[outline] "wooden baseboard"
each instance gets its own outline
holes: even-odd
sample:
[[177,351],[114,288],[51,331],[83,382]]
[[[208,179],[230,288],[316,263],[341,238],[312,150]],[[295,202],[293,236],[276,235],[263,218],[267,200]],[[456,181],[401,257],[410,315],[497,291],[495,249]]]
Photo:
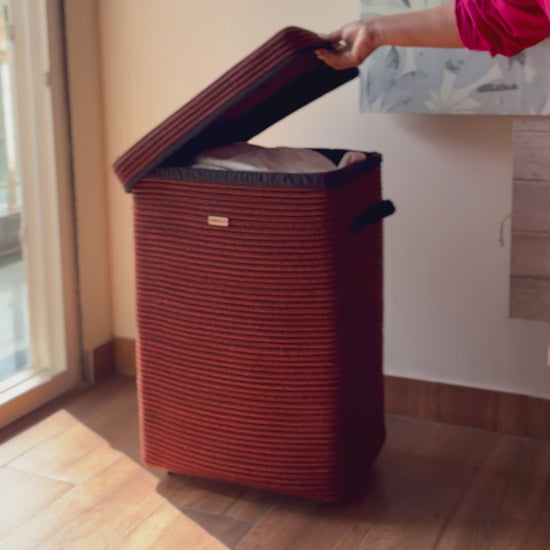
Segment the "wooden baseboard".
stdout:
[[114,340],[115,368],[116,372],[127,375],[135,376],[136,372],[136,349],[135,340],[126,338],[118,338]]
[[115,356],[114,352],[115,348],[115,340],[111,340],[93,350],[91,357],[92,358],[91,373],[94,383],[100,380],[109,374],[115,371]]
[[385,395],[386,411],[392,414],[457,425],[540,439],[550,440],[550,400],[540,399],[517,394],[438,383],[422,381],[390,376],[385,376]]
[[91,374],[93,377],[93,382],[97,382],[112,372],[132,376],[136,376],[136,365],[135,342],[133,339],[117,338],[100,346],[92,351],[91,356]]
[[[445,423],[546,440],[550,440],[550,400],[533,398],[521,395],[489,390],[389,376],[385,376],[385,408],[387,413],[426,420]],[[135,340],[118,338],[110,342],[114,360],[114,370],[122,374],[136,376]]]

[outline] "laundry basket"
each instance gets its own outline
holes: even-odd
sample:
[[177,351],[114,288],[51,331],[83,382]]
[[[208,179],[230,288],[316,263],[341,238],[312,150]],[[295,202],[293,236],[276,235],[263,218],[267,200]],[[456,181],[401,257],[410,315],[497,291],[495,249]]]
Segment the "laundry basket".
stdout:
[[[356,70],[336,72],[317,60],[313,52],[322,43],[315,34],[296,28],[287,27],[149,133],[115,163],[115,171],[134,199],[137,286],[138,356],[137,368],[142,456],[147,466],[327,501],[343,499],[359,489],[384,440],[382,360],[382,218],[394,211],[392,203],[381,199],[380,154],[368,153],[365,159],[340,169],[315,173],[220,171],[191,168],[188,163],[199,152],[228,143],[246,141],[288,114],[358,75]],[[317,150],[337,164],[345,151]]]

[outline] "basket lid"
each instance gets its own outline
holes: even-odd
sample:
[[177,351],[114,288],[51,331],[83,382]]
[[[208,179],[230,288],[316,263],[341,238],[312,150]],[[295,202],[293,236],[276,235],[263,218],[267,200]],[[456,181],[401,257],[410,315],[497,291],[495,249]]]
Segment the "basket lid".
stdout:
[[180,108],[141,139],[115,162],[114,170],[128,192],[140,180],[160,164],[173,165],[183,165],[199,152],[228,143],[248,140],[291,113],[357,76],[357,68],[338,72],[317,59],[314,53],[319,47],[330,47],[314,33],[295,27],[289,27],[282,30],[219,78],[189,102]]

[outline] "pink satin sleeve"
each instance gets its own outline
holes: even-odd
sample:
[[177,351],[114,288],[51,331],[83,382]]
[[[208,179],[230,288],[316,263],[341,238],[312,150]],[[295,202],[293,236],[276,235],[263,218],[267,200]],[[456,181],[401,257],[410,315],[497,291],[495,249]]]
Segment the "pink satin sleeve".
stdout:
[[550,0],[455,0],[455,9],[456,19],[460,36],[463,43],[468,49],[489,51],[491,55],[502,54],[508,56],[512,56],[550,36]]

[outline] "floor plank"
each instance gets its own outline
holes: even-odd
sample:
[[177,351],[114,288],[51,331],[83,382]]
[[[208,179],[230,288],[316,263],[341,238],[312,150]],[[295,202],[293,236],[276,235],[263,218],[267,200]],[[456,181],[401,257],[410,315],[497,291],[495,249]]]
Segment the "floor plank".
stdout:
[[71,482],[77,484],[81,484],[93,477],[97,475],[113,463],[119,458],[120,454],[109,446],[101,445],[96,448],[92,451],[64,467],[64,468],[56,473],[56,478],[62,480]]
[[431,549],[435,543],[447,516],[456,504],[475,467],[484,460],[497,439],[497,434],[447,425],[440,425],[433,439],[415,457],[408,457],[408,470],[403,480],[393,493],[365,538],[363,547],[379,550],[424,550]]
[[138,471],[138,466],[130,461],[126,460],[124,456],[111,449],[116,458],[104,469],[95,476],[53,502],[47,506],[18,529],[14,529],[12,533],[0,546],[0,550],[8,550],[12,548],[34,548],[56,534],[60,528],[64,528],[80,517],[83,513],[96,507],[102,500],[107,499],[115,492],[120,491],[131,475]]
[[[550,481],[550,446],[545,442],[527,440],[524,449],[517,471],[513,477],[499,509],[485,550],[533,550],[537,547],[527,546],[525,541],[530,537],[537,524],[537,519],[541,518],[541,513],[548,514],[548,510],[543,509],[548,492]],[[550,539],[548,545],[544,548],[550,548]]]
[[104,380],[96,387],[56,401],[59,411],[51,404],[0,432],[0,482],[2,490],[0,525],[0,550],[66,548],[104,550],[178,549],[216,550],[226,548],[242,550],[542,550],[550,550],[550,442],[546,442],[394,416],[387,417],[387,441],[371,472],[364,496],[346,504],[330,505],[280,496],[268,492],[185,476],[170,475],[138,465],[139,453],[135,380],[117,375]]
[[[59,411],[43,422],[5,443],[8,450],[3,456],[15,457],[10,463],[0,468],[0,486],[2,490],[2,500],[0,506],[0,550],[49,550],[66,549],[83,550],[106,550],[124,539],[133,537],[132,532],[138,531],[140,536],[155,530],[147,520],[161,508],[160,522],[168,513],[170,520],[158,535],[163,540],[168,540],[176,534],[187,533],[195,545],[187,547],[223,548],[193,520],[173,507],[156,490],[158,479],[125,455],[109,447],[104,440],[65,411]],[[239,540],[251,525],[227,519],[233,526],[226,525],[222,535],[228,537],[232,532],[234,541]],[[179,548],[188,541],[179,539]],[[158,548],[158,542],[153,541],[151,546]],[[42,435],[38,433],[41,428],[45,429]],[[143,546],[132,546],[138,550]],[[145,526],[137,528],[146,521]]]
[[389,418],[386,444],[372,470],[365,496],[353,502],[341,505],[322,505],[318,508],[314,524],[298,536],[289,547],[289,550],[356,550],[375,521],[380,510],[403,478],[406,473],[410,455],[419,447],[419,442],[430,442],[437,430],[437,424],[414,420],[403,423]]
[[181,520],[181,514],[171,506],[165,504],[157,509],[147,518],[129,533],[120,541],[110,548],[110,550],[187,550],[222,550],[227,548],[212,537],[205,537],[204,531],[197,525],[191,522]]
[[483,547],[489,535],[492,522],[498,507],[510,482],[511,477],[516,469],[522,452],[523,440],[519,438],[501,436],[485,461],[475,473],[471,479],[460,501],[447,522],[435,547],[436,550],[477,550]]
[[306,530],[299,534],[289,546],[289,550],[355,550],[360,544],[373,520],[372,508],[366,503],[364,515],[361,511],[361,506],[322,506],[316,511],[314,523]]
[[224,511],[224,516],[237,520],[251,523],[255,523],[261,519],[273,505],[281,499],[280,495],[266,491],[255,489],[247,489]]
[[[228,483],[191,477],[187,477],[182,481],[181,488],[172,494],[169,499],[174,506],[179,507],[192,508],[201,511],[223,515],[234,502],[245,492],[245,488]],[[180,476],[169,476],[172,478],[176,478]]]
[[73,488],[72,484],[53,479],[43,477],[4,466],[0,471],[0,485],[2,492],[2,498],[0,502],[0,541],[5,538],[14,530],[26,522],[42,509],[68,491]]
[[115,375],[102,380],[93,386],[89,387],[73,396],[64,406],[62,407],[74,416],[82,420],[97,412],[102,410],[110,403],[118,401],[119,397],[125,392],[130,391],[135,394],[136,382],[135,378],[125,376]]
[[19,434],[59,411],[64,410],[73,416],[81,420],[92,412],[100,408],[107,402],[115,398],[121,390],[129,386],[135,386],[135,379],[124,376],[113,375],[88,388],[74,390],[57,398],[0,430],[0,444]]
[[538,518],[526,538],[523,548],[527,548],[530,550],[548,550],[550,547],[550,484],[548,484],[546,490],[546,496],[541,508]]
[[83,418],[83,423],[96,433],[100,434],[110,445],[119,450],[124,451],[133,445],[138,438],[138,428],[137,421],[138,415],[136,389],[135,384],[127,384],[118,391],[115,399],[110,399],[100,407],[97,407]]
[[199,511],[192,509],[182,509],[183,513],[228,547],[233,549],[244,537],[248,533],[252,527],[251,523],[235,520],[228,517]]
[[[57,550],[61,548],[77,548],[81,550],[91,550],[104,549],[115,543],[127,534],[138,524],[145,519],[159,507],[165,500],[154,491],[155,480],[136,465],[136,469],[132,472],[118,490],[114,491],[102,498],[92,508],[85,510],[72,521],[59,527],[52,536],[40,543],[40,550]],[[108,517],[108,528],[104,527]]]
[[[130,445],[124,447],[124,449],[121,449],[124,453],[138,463],[142,463],[141,452],[141,447],[139,442],[139,438],[137,435],[136,438]],[[143,465],[150,473],[154,475],[160,480],[165,477],[167,471],[147,466],[143,464]]]
[[59,479],[59,475],[71,465],[80,460],[99,447],[104,447],[108,444],[102,439],[98,437],[89,429],[75,420],[76,425],[65,431],[36,445],[9,463],[9,466],[45,476],[55,477]]
[[63,410],[41,421],[17,436],[4,442],[0,447],[0,466],[3,466],[31,449],[35,446],[77,425],[78,421],[70,414]]
[[285,549],[303,532],[311,528],[315,521],[315,513],[318,505],[313,502],[290,498],[284,499],[274,506],[237,546],[237,550],[278,550]]
[[[87,520],[90,513],[101,509],[104,502],[108,501],[123,493],[128,486],[138,478],[143,481],[142,470],[139,466],[117,452],[113,450],[118,458],[95,476],[53,502],[11,535],[6,541],[6,548],[33,548],[38,545],[45,548],[57,543],[61,544],[62,533],[76,529],[78,524]],[[124,507],[131,507],[133,503],[128,494]],[[108,524],[109,516],[103,516],[106,525]],[[150,489],[155,486],[151,484]]]
[[398,418],[389,418],[388,423],[388,438],[383,451],[373,470],[367,496],[359,501],[341,505],[329,505],[289,498],[276,503],[250,532],[238,546],[238,550],[254,550],[258,549],[275,550],[282,548],[290,550],[333,550],[356,549],[375,516],[377,506],[385,497],[399,478],[399,474],[403,469],[403,455],[420,441],[429,440],[437,428],[435,424],[419,421],[404,421]]

